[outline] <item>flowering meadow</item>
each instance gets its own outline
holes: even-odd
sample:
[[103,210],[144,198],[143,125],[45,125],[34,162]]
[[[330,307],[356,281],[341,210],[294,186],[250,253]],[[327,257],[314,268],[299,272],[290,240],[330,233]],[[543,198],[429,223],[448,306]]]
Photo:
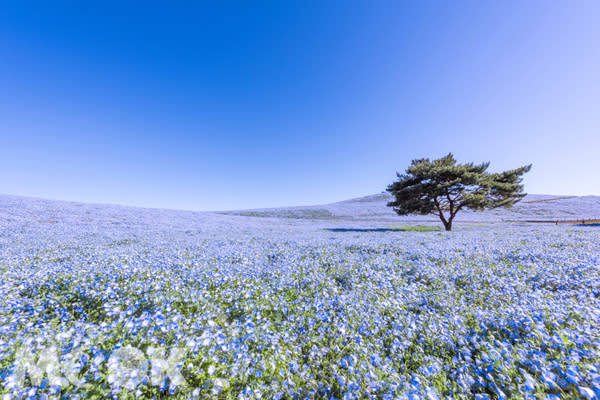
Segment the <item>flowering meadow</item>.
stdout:
[[267,218],[53,202],[2,196],[0,202],[0,399],[209,399],[363,399],[600,399],[600,227],[509,224],[457,225],[454,232],[390,229],[390,222],[365,220]]

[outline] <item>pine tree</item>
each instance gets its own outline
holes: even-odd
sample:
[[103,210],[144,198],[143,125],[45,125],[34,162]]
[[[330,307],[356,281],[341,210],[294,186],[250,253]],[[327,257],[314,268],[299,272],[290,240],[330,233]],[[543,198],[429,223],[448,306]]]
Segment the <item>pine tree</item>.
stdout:
[[387,191],[393,195],[395,200],[386,204],[395,210],[398,215],[405,215],[415,213],[424,215],[429,214],[438,215],[447,231],[451,230],[454,217],[462,209],[481,210],[499,207],[510,207],[526,195],[523,191],[522,175],[530,170],[531,165],[499,173],[488,173],[489,162],[476,165],[472,163],[464,164],[458,164],[450,152],[447,156],[436,160],[422,159],[413,160],[405,174],[397,173],[398,180],[387,187]]

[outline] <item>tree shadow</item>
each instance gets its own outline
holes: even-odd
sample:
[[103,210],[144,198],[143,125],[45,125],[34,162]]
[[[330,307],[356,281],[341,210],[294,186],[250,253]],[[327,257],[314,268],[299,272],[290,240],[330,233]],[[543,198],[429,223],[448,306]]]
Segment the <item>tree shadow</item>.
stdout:
[[324,229],[330,232],[392,232],[425,232],[440,231],[440,226],[418,225],[415,226],[409,226],[389,228],[326,228]]
[[579,223],[581,224],[576,224],[576,226],[583,227],[600,227],[600,223]]
[[398,232],[403,231],[402,229],[392,228],[325,228],[325,230],[332,232],[395,232],[393,231]]

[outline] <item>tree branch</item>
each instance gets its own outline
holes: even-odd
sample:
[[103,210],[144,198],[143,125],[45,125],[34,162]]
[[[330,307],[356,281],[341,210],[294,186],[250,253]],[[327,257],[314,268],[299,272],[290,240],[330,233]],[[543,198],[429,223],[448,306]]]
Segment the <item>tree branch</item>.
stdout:
[[450,219],[451,221],[458,212],[465,204],[463,203],[461,204],[455,209],[453,214],[451,214],[451,217]]
[[444,224],[446,226],[448,223],[445,217],[438,201],[437,198],[434,198],[434,203],[437,209],[439,214],[438,214],[440,218]]
[[449,192],[447,187],[445,190],[446,194],[446,198],[447,198],[449,204],[449,208],[451,217],[455,214],[454,211],[454,203],[452,199],[450,197]]

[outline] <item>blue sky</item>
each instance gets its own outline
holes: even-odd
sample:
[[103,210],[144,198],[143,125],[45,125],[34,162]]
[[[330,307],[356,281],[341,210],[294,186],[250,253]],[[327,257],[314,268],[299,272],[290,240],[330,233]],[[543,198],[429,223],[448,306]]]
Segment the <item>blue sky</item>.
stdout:
[[179,3],[144,3],[102,2],[92,6],[78,3],[11,2],[0,9],[0,193],[81,201],[202,210],[229,209],[324,203],[381,192],[414,158],[439,157],[451,151],[459,161],[491,162],[490,170],[497,171],[532,163],[533,168],[524,181],[528,193],[600,195],[600,3],[596,1],[558,2],[547,1],[453,2],[304,1],[300,2],[216,2],[210,6]]

